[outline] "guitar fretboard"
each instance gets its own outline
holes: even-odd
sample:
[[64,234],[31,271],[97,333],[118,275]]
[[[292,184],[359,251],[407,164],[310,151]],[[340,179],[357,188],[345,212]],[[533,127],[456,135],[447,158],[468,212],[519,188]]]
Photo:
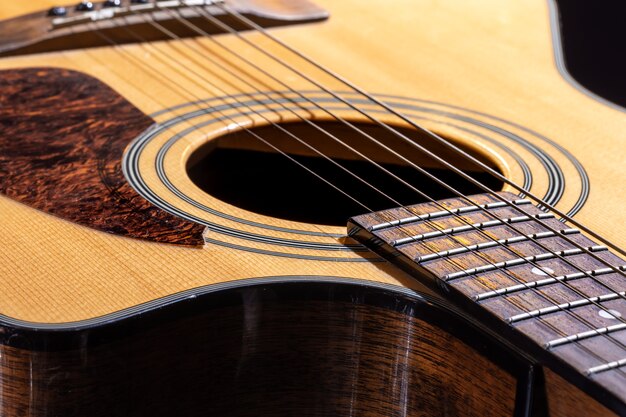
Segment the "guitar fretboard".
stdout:
[[569,227],[551,214],[542,211],[529,201],[508,193],[498,193],[498,196],[482,195],[422,204],[376,212],[352,218],[349,224],[350,235],[423,278],[431,279],[448,291],[458,292],[469,301],[476,303],[585,375],[621,397],[626,399],[626,280],[623,274],[626,269],[626,263],[603,246],[592,241],[575,228]]

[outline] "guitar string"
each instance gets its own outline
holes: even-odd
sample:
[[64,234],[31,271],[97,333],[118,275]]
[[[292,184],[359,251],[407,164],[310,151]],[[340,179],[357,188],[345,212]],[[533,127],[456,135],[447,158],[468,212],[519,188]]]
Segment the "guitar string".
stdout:
[[[290,65],[261,49],[244,38],[236,31],[224,24],[220,22],[214,17],[207,14],[205,10],[196,9],[199,13],[203,15],[214,24],[229,32],[274,60],[330,94],[339,99],[341,98],[295,69]],[[622,294],[603,282],[596,279],[594,275],[582,269],[559,254],[551,251],[546,247],[535,239],[531,238],[530,240],[555,255],[561,260],[579,271],[622,299],[626,299],[626,295]],[[620,275],[625,276],[623,271],[596,255],[587,248],[582,246],[575,241],[563,235],[565,241],[567,241],[576,247],[607,266]],[[454,170],[463,174],[464,178],[470,178],[474,184],[478,184],[492,195],[518,212],[525,214],[525,212],[520,208],[512,205],[488,188],[484,186],[446,162],[444,161],[446,166],[454,169]],[[383,127],[384,124],[355,107],[345,100],[342,101]],[[416,146],[426,153],[431,153],[410,140],[394,129],[390,128],[400,137],[404,137],[411,145]],[[561,281],[560,284],[565,286],[583,296],[587,295],[576,289],[568,283]],[[554,228],[541,222],[537,219],[531,219],[555,233],[558,233]],[[473,201],[456,192],[462,198],[475,205]],[[195,30],[206,37],[208,34],[202,32],[199,28],[195,27]],[[454,192],[447,184],[439,181],[435,178],[439,183]],[[596,307],[607,310],[598,303],[593,302]],[[191,27],[196,26],[188,23],[187,26]],[[443,161],[438,156],[436,161]],[[511,227],[512,229],[517,231],[517,228]],[[620,321],[625,322],[621,317]],[[235,55],[241,58],[237,53]],[[482,210],[489,214],[486,210]],[[317,63],[316,66],[320,67]]]
[[[593,253],[586,248],[580,245],[576,242],[566,237],[565,236],[565,240],[582,250],[595,259],[599,261],[604,263],[616,272],[625,276],[623,271],[621,271],[615,267]],[[176,15],[174,15],[172,11],[168,10],[171,15],[178,19],[182,22],[187,26],[194,29],[197,33],[209,38],[209,34],[208,34],[189,22],[185,19]],[[251,45],[256,49],[264,53],[291,70],[309,81],[311,81],[310,79],[292,68],[288,65],[272,56],[265,51],[260,49],[252,44]],[[213,17],[204,13],[211,22],[236,35],[239,34],[231,28],[223,24],[218,21]],[[358,132],[363,135],[368,136],[353,126],[351,126],[344,121],[337,117],[333,115],[336,119],[344,123],[353,128]],[[493,193],[495,192],[487,188],[487,189],[493,196],[499,199],[506,204],[507,204],[506,200],[499,196]],[[247,63],[254,66],[253,64],[246,60],[241,58],[241,56],[230,51],[230,52]],[[526,214],[522,210],[514,206],[512,208],[523,214]],[[297,94],[298,92],[294,90],[289,88],[286,84],[282,83],[282,84],[293,92]],[[557,231],[550,227],[551,226],[543,225],[553,232]],[[324,88],[324,90],[330,94],[334,94],[330,91]],[[261,71],[264,71],[257,66],[254,67]],[[229,49],[220,44],[224,49],[228,50]],[[567,261],[561,257],[560,259],[567,263]],[[472,204],[475,204],[471,200],[467,200]],[[444,182],[439,185],[446,186]],[[315,84],[322,88],[323,88],[320,84]],[[299,94],[303,99],[307,98]],[[243,40],[247,43],[250,44],[249,41]],[[466,198],[466,196],[461,196],[462,198]],[[382,126],[381,122],[377,123]],[[363,114],[363,111],[358,110]],[[275,79],[275,80],[280,82],[279,80]],[[485,189],[484,185],[482,188]],[[416,166],[415,168],[419,170]],[[593,279],[590,275],[589,277]],[[375,120],[371,118],[371,116],[370,119]],[[355,108],[354,106],[351,107]]]
[[[596,259],[610,267],[619,273],[623,273],[612,265],[608,263],[601,258],[597,256],[586,248],[580,245],[576,242],[566,237],[565,236],[565,240],[573,244],[578,248],[589,254]],[[203,31],[180,16],[180,14],[176,15],[170,10],[166,10],[168,13],[184,23],[187,26],[206,37],[211,37],[207,33]],[[236,34],[233,29],[226,26],[222,24],[218,21],[216,22],[214,17],[207,15],[206,17],[211,20],[214,24],[219,25],[224,29],[231,32],[231,33]],[[558,258],[573,267],[579,268],[561,256],[556,254]],[[612,292],[617,292],[599,281],[597,282],[599,283]],[[497,197],[506,204],[508,203],[505,200],[494,194],[492,190],[489,191],[496,197]],[[581,270],[580,272],[582,272],[589,276],[592,280],[596,280],[591,274],[587,274],[586,271]],[[532,241],[547,250],[547,248],[538,242],[533,238]],[[514,206],[512,207],[521,213],[525,214],[526,213],[522,210]],[[543,226],[556,233],[557,231],[550,227],[544,224]],[[205,11],[200,11],[200,14],[206,15]],[[345,123],[344,121],[329,113],[337,119]],[[462,199],[466,197],[457,192]],[[474,202],[466,198],[471,204],[475,204]],[[356,129],[359,133],[364,134],[361,130]],[[440,182],[441,185],[448,186],[444,183]],[[297,73],[302,76],[303,75],[294,70]],[[268,54],[265,51],[261,51],[266,54]],[[290,66],[286,66],[289,68],[293,70]],[[288,89],[289,87],[283,83]],[[294,91],[293,88],[289,90]],[[302,96],[303,100],[306,98]],[[439,179],[433,178],[437,181]],[[234,54],[240,58],[239,56]],[[447,188],[450,189],[450,187]]]
[[[287,46],[281,41],[277,40],[274,36],[267,34],[267,31],[252,22],[248,19],[235,12],[240,18],[239,20],[244,21],[244,23],[250,23],[250,27],[267,35],[268,37],[284,47],[302,57],[316,67],[334,76],[337,75],[330,72],[324,67],[313,61],[309,58]],[[379,102],[375,98],[359,89],[355,88],[354,85],[342,79],[339,80],[344,82],[344,84],[352,88],[366,97],[375,101],[381,104],[383,108],[399,116],[403,120],[410,123],[415,127],[426,133],[431,133],[427,130],[422,128],[405,116],[396,112],[387,105]],[[609,263],[600,257],[592,253],[588,249],[583,247],[573,240],[566,237],[564,239],[585,252],[593,258],[603,263],[619,275],[626,276],[626,275],[615,266]],[[626,296],[622,293],[618,292],[612,288],[612,285],[608,285],[596,279],[593,274],[585,271],[581,271],[585,275],[591,278],[591,280],[596,282],[616,295],[620,298],[626,299]],[[445,165],[472,182],[473,184],[478,185],[493,195],[493,191],[488,187],[484,187],[477,181],[468,176],[461,171],[450,165],[446,161]],[[392,127],[389,130],[397,134],[397,136],[402,137],[411,145],[432,156],[435,156],[416,143],[412,142],[405,136]],[[282,60],[276,58],[265,52],[269,56],[294,72],[302,76],[302,74],[294,69],[289,65],[285,64]],[[449,145],[459,152],[456,153],[469,157],[472,160],[476,160],[471,155],[467,155],[461,150],[452,144]],[[241,39],[252,46],[255,46],[238,34],[229,29],[230,34],[236,34]],[[371,120],[380,125],[385,125],[375,118],[370,117],[363,112],[360,112],[369,117]],[[431,135],[441,142],[447,143],[448,142],[434,134]],[[558,257],[573,267],[578,268],[577,266],[559,256]],[[603,239],[619,252],[625,253],[611,243]],[[215,24],[220,23],[213,17],[206,16]],[[505,204],[509,204],[505,200],[498,195],[495,195],[497,198]],[[332,95],[345,103],[349,105],[349,103],[337,95]],[[513,209],[523,213],[522,208],[513,207]],[[539,202],[543,202],[540,200],[537,200],[535,196],[530,193],[526,194],[534,198]],[[540,246],[544,246],[533,238],[532,241]],[[440,157],[433,158],[439,162],[444,162]],[[314,83],[325,91],[330,92],[325,88],[321,87],[318,83]],[[550,231],[557,232],[552,228],[544,224]],[[592,302],[601,309],[605,309],[597,303]],[[554,208],[547,205],[543,201],[544,206],[551,208],[555,211]],[[486,167],[489,172],[493,172],[493,170],[488,167]],[[222,9],[226,9],[226,5],[221,5]],[[521,187],[515,187],[519,190],[522,191]],[[302,77],[309,81],[311,80],[306,77]],[[567,285],[570,289],[574,289],[571,286]],[[591,232],[592,235],[597,236],[595,233]],[[624,322],[620,316],[620,322]],[[568,216],[564,216],[568,219],[571,220]],[[610,316],[614,316],[614,315],[609,312]],[[500,174],[498,178],[503,178]],[[538,223],[543,223],[538,220],[537,219]],[[507,181],[510,185],[511,181]],[[565,284],[562,280],[561,284]],[[577,289],[576,293],[580,293]],[[223,27],[224,25],[218,25]],[[587,229],[584,226],[583,229]],[[356,109],[353,105],[352,107]]]
[[[596,355],[595,356],[601,361],[605,361],[605,362],[607,361],[603,358],[599,357]],[[559,334],[558,329],[554,328],[554,326],[551,327],[555,330],[555,333]],[[595,353],[590,351],[590,352],[588,353],[593,354]],[[561,333],[562,335],[562,332]]]
[[[290,160],[333,188],[368,211],[373,210],[349,194],[304,165],[283,151],[266,141],[252,130],[248,129],[237,120],[228,116],[220,110],[214,110],[222,115],[222,119],[229,119],[239,127],[251,135]],[[95,33],[107,40],[114,47],[120,46],[105,35],[103,35],[98,31],[101,29],[96,29]],[[147,70],[153,74],[157,74],[153,69],[141,63],[135,66],[143,70]],[[310,224],[319,230],[326,237],[332,237],[332,235],[325,231],[315,224]],[[201,130],[202,126],[197,125],[185,120],[186,125],[192,128]],[[135,56],[131,54],[123,54],[132,60],[137,62]],[[159,104],[161,108],[166,108],[168,104],[154,100]],[[170,89],[177,92],[180,89],[185,89],[177,82],[178,90]],[[225,106],[232,106],[225,99],[224,102]],[[161,76],[161,81],[172,81]],[[199,98],[199,96],[192,96],[194,100]],[[153,100],[154,96],[145,95]],[[201,107],[196,107],[200,110],[205,110]],[[172,130],[168,126],[167,130]],[[183,117],[183,114],[177,117]]]
[[[580,294],[584,296],[584,292],[582,292],[576,289],[568,284],[565,285],[565,286],[579,294]],[[579,267],[578,266],[566,260],[565,260],[560,256],[558,256],[559,258],[575,268],[575,269]],[[597,303],[593,302],[592,304],[594,304],[601,310],[606,310],[603,306]],[[611,292],[615,293],[615,291],[608,286],[602,283],[599,284],[609,289]],[[588,274],[584,271],[580,271],[582,272],[586,275],[590,276],[594,282],[595,280],[591,274]],[[535,239],[530,239],[532,240],[536,243],[537,243]],[[544,246],[540,244],[539,244],[539,246]],[[210,19],[213,20],[215,19]]]
[[[410,139],[400,132],[357,107],[350,102],[294,68],[289,64],[267,52],[243,37],[231,27],[224,24],[200,8],[196,7],[196,11],[212,23],[234,35],[244,42],[293,72],[344,103],[376,124],[385,128],[390,132],[407,143],[423,152],[473,184],[477,186],[520,213],[524,214],[523,210],[511,204],[488,187],[469,176],[459,169]],[[370,100],[380,104],[383,108],[407,121],[418,130],[432,137],[436,137],[439,141],[448,142],[402,115],[368,94],[357,88],[337,75],[331,72],[319,64],[305,57],[306,60],[318,68],[331,75]],[[603,259],[591,251],[564,235],[564,239],[593,258],[603,263],[616,273],[626,277],[626,273]],[[299,56],[304,56],[278,40],[262,28],[252,22],[248,26],[275,41],[288,50]],[[216,4],[230,14],[245,22],[250,21],[236,12],[229,12],[224,4]],[[515,188],[529,196],[534,197],[516,184]],[[537,201],[549,209],[552,207],[538,198]],[[549,231],[556,232],[551,226],[544,225]],[[210,36],[205,31],[197,31],[204,36]],[[474,158],[460,150],[464,154],[466,159]],[[178,20],[185,21],[181,15]],[[563,217],[562,213],[553,211]],[[187,26],[193,26],[187,22]],[[615,248],[621,253],[621,249]],[[511,182],[507,178],[507,183]]]
[[[426,129],[382,101],[373,96],[338,74],[334,72],[297,50],[291,47],[270,33],[264,28],[222,2],[215,4],[229,15],[244,23],[251,29],[256,31],[330,76],[384,109],[428,136],[480,167],[486,172],[513,187],[518,191],[526,194],[535,201],[600,241],[611,247],[619,253],[626,256],[626,251],[583,225],[533,194],[458,147],[449,141]],[[289,65],[277,58],[273,57],[282,65],[289,68]],[[432,157],[442,163],[445,162],[433,154]],[[200,11],[208,19],[216,19]],[[458,175],[463,176],[463,172],[459,170]],[[450,169],[457,168],[450,165]],[[472,178],[466,178],[469,182]],[[297,72],[292,67],[292,71]],[[375,117],[372,121],[376,122]],[[198,7],[194,8],[199,11]]]
[[[171,35],[169,36],[176,37],[176,35],[175,35]],[[457,194],[460,194],[458,192],[457,190]],[[303,96],[303,98],[304,98],[304,97]],[[330,113],[329,112],[329,114],[330,114]],[[444,185],[445,185],[445,184],[444,183]],[[409,184],[409,186],[410,186],[410,185]]]
[[[595,281],[610,291],[614,293],[618,293],[617,292],[605,284],[597,280],[596,280],[594,276],[581,269],[576,265],[575,265],[562,257],[560,255],[553,253],[555,255],[566,263],[588,276],[594,281]],[[571,290],[575,291],[581,295],[586,297],[586,294],[582,293],[576,289],[572,287],[567,283],[561,283],[564,285],[568,286]],[[586,248],[583,247],[577,244],[577,242],[572,241],[568,239],[565,239],[573,243],[581,249],[585,250]],[[597,259],[604,263],[608,266],[615,268],[604,260],[603,259],[598,257]],[[547,248],[538,242],[534,239],[531,239],[532,241],[547,250]],[[223,29],[224,28],[232,33],[233,32],[232,28],[229,28],[225,26],[227,25],[223,25]],[[556,232],[556,230],[552,229],[548,226],[542,223],[539,224],[541,224],[554,232]],[[519,212],[526,214],[527,213],[522,210],[518,208],[517,208]],[[453,189],[451,189],[452,191],[458,193],[462,198],[466,196],[464,196],[457,192]],[[601,309],[604,309],[601,305],[597,304],[596,306]],[[300,75],[302,75],[301,74],[294,70],[289,66],[286,66],[294,71]],[[211,16],[210,20],[214,22],[215,18]],[[472,204],[476,204],[474,202],[468,199]],[[204,33],[204,36],[208,36],[208,34]],[[234,54],[240,58],[241,58],[238,54]],[[442,182],[442,185],[446,186],[446,184]],[[504,200],[501,200],[505,203],[508,203]],[[517,231],[517,229],[513,227],[513,229]],[[263,52],[267,54],[267,52],[263,51],[261,52]],[[195,30],[198,30],[197,26]],[[592,253],[590,252],[587,250],[588,253]],[[205,13],[199,12],[203,14]],[[189,24],[186,26],[190,26]],[[618,272],[622,272],[620,271],[618,270]],[[490,192],[493,193],[493,191]]]

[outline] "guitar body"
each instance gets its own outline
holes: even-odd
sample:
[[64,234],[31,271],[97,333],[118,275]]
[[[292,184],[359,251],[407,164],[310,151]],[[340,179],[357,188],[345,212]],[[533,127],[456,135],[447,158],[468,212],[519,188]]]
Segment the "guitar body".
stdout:
[[[0,272],[0,416],[285,415],[426,415],[527,416],[618,415],[625,407],[592,387],[573,383],[511,340],[504,340],[402,270],[346,236],[346,227],[315,213],[333,207],[323,201],[300,218],[292,212],[290,195],[306,195],[306,185],[291,182],[291,170],[271,183],[256,182],[244,190],[233,186],[254,180],[265,168],[227,159],[205,184],[201,169],[234,152],[265,157],[279,154],[241,133],[242,126],[270,137],[269,122],[290,126],[290,132],[314,135],[301,117],[342,132],[319,104],[366,128],[373,122],[322,89],[247,45],[232,33],[214,37],[258,67],[247,64],[208,39],[194,38],[10,56],[0,58],[0,160],[0,222],[3,232]],[[555,51],[554,5],[544,0],[463,2],[315,0],[315,7],[328,13],[328,20],[269,29],[277,37],[476,156],[618,246],[625,247],[623,202],[624,110],[604,104],[565,77]],[[241,32],[244,38],[352,101],[374,109],[356,93],[257,32]],[[51,0],[3,4],[0,18],[7,19],[55,6]],[[310,148],[293,146],[283,132],[271,139],[291,155],[315,157]],[[259,195],[275,195],[275,210],[265,211],[262,197],[242,198],[256,187]],[[377,112],[378,119],[406,130],[411,127],[386,112]],[[327,141],[325,149],[331,156],[351,160],[344,149]],[[276,11],[288,2],[267,1]]]

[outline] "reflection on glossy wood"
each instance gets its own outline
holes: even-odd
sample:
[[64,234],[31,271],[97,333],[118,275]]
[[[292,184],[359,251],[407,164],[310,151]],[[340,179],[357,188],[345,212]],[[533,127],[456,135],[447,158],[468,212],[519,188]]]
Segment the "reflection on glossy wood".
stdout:
[[[524,364],[513,355],[505,357],[503,348],[486,340],[475,327],[447,311],[417,298],[383,289],[343,284],[265,284],[184,299],[160,311],[147,311],[141,316],[87,329],[50,334],[16,330],[2,349],[2,416],[40,415],[85,416],[294,416],[474,416],[512,416],[518,379],[524,375]],[[499,366],[486,356],[501,356]]]

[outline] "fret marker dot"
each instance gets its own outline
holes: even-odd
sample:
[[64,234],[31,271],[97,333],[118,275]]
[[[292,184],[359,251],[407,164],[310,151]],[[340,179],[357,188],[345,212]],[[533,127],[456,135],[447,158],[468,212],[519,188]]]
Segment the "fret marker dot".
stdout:
[[598,314],[602,317],[607,319],[611,319],[615,320],[620,318],[623,316],[622,315],[619,311],[610,309],[612,310],[607,311],[603,310],[599,310]]
[[534,274],[541,276],[546,276],[549,274],[554,274],[554,270],[548,267],[533,267],[531,271]]

